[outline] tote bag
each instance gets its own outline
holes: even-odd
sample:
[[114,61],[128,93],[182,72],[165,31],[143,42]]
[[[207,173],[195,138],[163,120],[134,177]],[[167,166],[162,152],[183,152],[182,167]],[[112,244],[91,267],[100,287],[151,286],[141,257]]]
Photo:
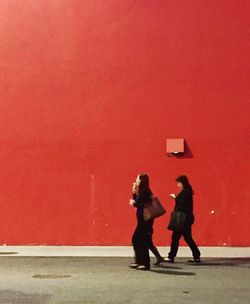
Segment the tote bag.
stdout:
[[185,222],[186,218],[186,214],[182,212],[172,212],[170,219],[169,225],[168,226],[168,230],[179,232],[183,232]]
[[144,215],[144,220],[147,221],[157,218],[161,216],[166,213],[166,211],[162,205],[157,197],[153,197],[152,199],[152,203],[146,205],[145,209],[144,207],[143,217]]

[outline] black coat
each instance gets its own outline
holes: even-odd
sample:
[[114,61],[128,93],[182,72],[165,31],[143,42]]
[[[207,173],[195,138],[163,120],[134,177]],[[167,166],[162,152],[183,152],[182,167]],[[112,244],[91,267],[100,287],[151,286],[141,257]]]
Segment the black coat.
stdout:
[[143,210],[146,204],[150,203],[152,200],[152,194],[150,190],[144,190],[139,193],[141,194],[133,194],[133,199],[135,200],[135,204],[133,206],[137,208],[137,219],[139,220],[143,220]]
[[176,202],[175,206],[174,211],[181,212],[185,213],[187,215],[186,220],[186,221],[188,224],[192,224],[194,222],[193,205],[193,194],[190,190],[186,190],[184,189],[178,194],[175,200]]

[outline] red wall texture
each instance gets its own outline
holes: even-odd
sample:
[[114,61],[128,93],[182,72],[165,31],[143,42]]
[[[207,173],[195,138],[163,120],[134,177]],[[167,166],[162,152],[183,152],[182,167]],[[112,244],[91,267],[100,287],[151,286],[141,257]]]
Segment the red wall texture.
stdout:
[[[171,1],[167,0],[84,0],[4,0],[0,6],[0,209],[1,218],[0,244],[17,245],[43,244],[54,245],[128,245],[135,223],[135,210],[128,205],[132,181],[140,171],[150,174],[152,190],[162,200],[169,213],[155,223],[155,242],[162,245],[169,244],[170,234],[166,227],[173,202],[168,195],[176,190],[175,177],[180,174],[188,174],[196,192],[195,199],[196,223],[194,227],[194,234],[199,245],[228,245],[249,246],[250,215],[249,164],[249,65],[249,1],[229,0],[190,1],[182,0]],[[185,138],[189,151],[183,158],[167,157],[165,144],[166,138]]]

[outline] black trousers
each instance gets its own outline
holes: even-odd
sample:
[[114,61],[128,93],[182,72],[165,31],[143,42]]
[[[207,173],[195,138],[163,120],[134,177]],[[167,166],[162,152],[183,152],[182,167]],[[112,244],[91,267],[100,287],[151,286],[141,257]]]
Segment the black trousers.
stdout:
[[199,259],[200,257],[200,252],[192,236],[192,226],[191,224],[187,224],[186,226],[185,224],[184,230],[181,234],[181,232],[173,232],[172,237],[171,248],[169,253],[168,256],[169,259],[174,259],[176,256],[178,251],[179,245],[179,241],[182,236],[183,236],[185,241],[190,248],[192,252],[194,260],[195,259]]
[[159,261],[160,259],[161,261],[162,257],[159,252],[155,245],[153,244],[152,235],[152,234],[148,236],[148,248],[155,256]]
[[135,254],[135,262],[140,265],[144,265],[145,267],[150,268],[149,246],[150,239],[153,240],[151,239],[152,231],[152,227],[153,223],[149,221],[147,223],[143,220],[138,220],[138,222],[132,238],[132,243],[134,248]]

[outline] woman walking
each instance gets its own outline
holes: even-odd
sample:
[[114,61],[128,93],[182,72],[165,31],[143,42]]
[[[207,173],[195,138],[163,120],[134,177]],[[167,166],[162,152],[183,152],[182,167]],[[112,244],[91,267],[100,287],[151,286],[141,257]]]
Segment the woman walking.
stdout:
[[183,236],[185,241],[191,249],[193,255],[193,259],[187,262],[194,263],[200,263],[200,252],[192,236],[192,226],[194,222],[193,205],[193,195],[194,193],[192,187],[189,182],[188,178],[184,175],[180,176],[176,179],[177,185],[181,190],[178,195],[173,194],[169,195],[176,201],[174,211],[184,213],[186,216],[184,224],[183,231],[182,232],[178,231],[174,231],[172,235],[171,249],[168,255],[168,262],[173,263],[178,251],[180,237]]
[[134,248],[135,254],[135,262],[131,263],[129,267],[134,268],[138,270],[150,270],[150,264],[149,249],[153,251],[157,258],[157,264],[164,260],[160,255],[156,247],[154,246],[152,241],[153,227],[154,220],[145,221],[143,216],[143,212],[145,205],[151,202],[153,194],[149,186],[149,178],[147,174],[141,174],[137,176],[136,182],[133,185],[132,191],[133,197],[130,201],[130,205],[135,206],[133,207],[137,208],[136,214],[137,220],[137,225],[132,238],[132,243]]

